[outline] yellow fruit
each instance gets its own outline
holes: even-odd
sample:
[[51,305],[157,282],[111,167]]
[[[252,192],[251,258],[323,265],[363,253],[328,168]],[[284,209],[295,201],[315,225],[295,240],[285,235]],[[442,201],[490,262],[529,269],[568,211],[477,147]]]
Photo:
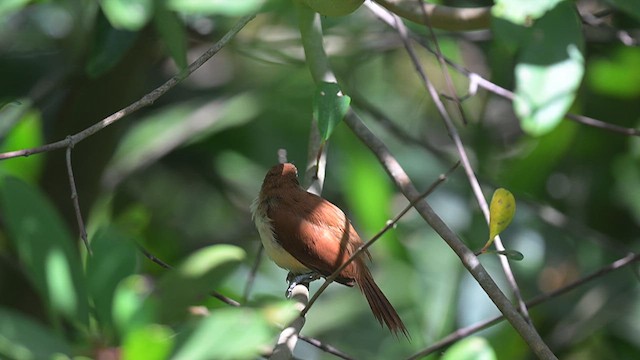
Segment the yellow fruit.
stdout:
[[349,14],[355,11],[359,7],[363,4],[364,0],[303,0],[303,2],[315,11],[322,15],[329,16],[341,16]]

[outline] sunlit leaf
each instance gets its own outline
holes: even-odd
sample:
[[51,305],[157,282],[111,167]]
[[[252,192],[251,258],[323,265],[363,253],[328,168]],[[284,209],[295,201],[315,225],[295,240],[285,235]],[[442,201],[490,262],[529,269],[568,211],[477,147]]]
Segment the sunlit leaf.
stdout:
[[117,29],[122,29],[132,31],[136,31],[145,26],[153,14],[153,0],[102,0],[100,4],[105,15],[113,27]]
[[48,305],[53,314],[62,315],[74,323],[88,325],[88,307],[84,276],[78,252],[73,246],[74,242],[58,214],[46,198],[35,188],[15,178],[6,177],[2,179],[0,190],[4,220],[7,226],[12,240],[18,252],[20,262],[26,267],[26,273]]
[[172,357],[173,360],[236,359],[255,359],[264,348],[272,344],[275,335],[280,331],[280,327],[270,321],[274,313],[278,314],[277,319],[287,323],[297,316],[292,303],[287,303],[275,310],[260,311],[256,309],[244,308],[230,308],[216,309],[207,317],[200,320],[191,332],[187,333],[177,350]]
[[532,1],[510,0],[496,0],[494,5],[492,8],[492,15],[501,18],[508,20],[516,24],[523,25],[530,25],[534,20],[539,18],[552,9],[560,2],[565,0],[540,0]]
[[637,99],[640,95],[640,61],[640,48],[621,46],[610,58],[601,58],[592,60],[591,65],[588,69],[587,78],[588,82],[593,90],[606,95],[629,99]]
[[158,285],[158,295],[161,314],[163,321],[172,322],[187,316],[187,308],[198,303],[219,285],[221,281],[228,276],[245,256],[244,252],[241,248],[230,245],[214,245],[199,250],[190,256],[180,265],[166,274],[160,281]]
[[175,335],[172,330],[168,327],[156,324],[153,324],[138,328],[128,333],[123,342],[122,349],[122,359],[128,359],[163,360],[168,359],[174,344]]
[[445,352],[441,359],[444,360],[493,360],[497,359],[496,353],[486,339],[479,337],[469,337],[457,342]]
[[321,135],[325,141],[328,140],[337,124],[342,121],[348,110],[351,100],[349,96],[343,94],[338,84],[334,83],[322,82],[317,86],[314,96],[313,103],[313,109],[314,117],[318,120],[318,125]]
[[63,354],[70,355],[71,349],[69,345],[63,339],[59,337],[51,330],[29,318],[17,312],[0,308],[0,358],[5,359],[52,359],[54,356]]
[[4,17],[20,10],[28,4],[32,0],[4,0],[0,2],[0,25],[4,21]]
[[216,14],[230,16],[242,16],[251,14],[257,12],[266,1],[267,0],[244,0],[240,1],[236,0],[167,0],[167,6],[173,10],[185,13],[205,15],[212,15]]
[[554,129],[563,118],[575,99],[577,90],[581,82],[584,72],[583,42],[581,25],[572,3],[562,2],[535,23],[530,30],[531,35],[526,43],[522,44],[521,51],[515,70],[516,84],[514,107],[516,113],[520,119],[523,130],[532,135],[541,135]]
[[[5,138],[0,147],[1,152],[35,147],[43,144],[44,140],[40,114],[34,110],[27,110],[21,117]],[[5,160],[0,163],[0,174],[9,174],[20,178],[28,182],[35,183],[40,175],[44,161],[44,156],[31,156]],[[29,106],[28,101],[18,106],[10,105],[8,106],[16,110],[22,107]],[[2,121],[9,121],[8,118],[2,117]]]

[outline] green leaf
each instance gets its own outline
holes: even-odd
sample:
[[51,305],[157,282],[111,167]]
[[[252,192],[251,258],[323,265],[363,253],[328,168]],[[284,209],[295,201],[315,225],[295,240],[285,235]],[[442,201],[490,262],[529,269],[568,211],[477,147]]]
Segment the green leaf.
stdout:
[[153,13],[153,0],[102,0],[100,4],[105,15],[113,27],[117,29],[122,29],[132,31],[138,31],[146,25]]
[[185,26],[175,13],[166,9],[163,7],[159,7],[156,12],[155,21],[156,28],[165,46],[179,69],[183,70],[187,68],[187,40]]
[[[42,121],[39,113],[34,110],[27,110],[21,117],[5,138],[0,147],[1,152],[12,150],[35,147],[43,144]],[[15,176],[31,183],[35,183],[39,177],[43,166],[44,160],[44,156],[30,156],[10,159],[0,162],[0,174],[7,174]],[[2,121],[8,120],[2,116]],[[28,107],[28,103],[23,105]]]
[[521,261],[524,259],[524,255],[518,251],[509,249],[504,249],[506,250],[499,251],[495,251],[496,254],[503,255],[512,260],[517,261]]
[[157,308],[157,302],[150,296],[152,293],[152,286],[150,281],[142,275],[132,275],[119,283],[114,292],[112,316],[113,322],[121,336],[126,337],[128,333],[147,326],[154,322]]
[[5,359],[51,359],[58,355],[65,354],[70,356],[71,350],[69,345],[50,330],[31,319],[25,316],[7,309],[0,308],[0,358]]
[[444,360],[493,360],[497,359],[495,352],[487,340],[480,337],[469,337],[456,343],[445,352],[441,359]]
[[170,323],[186,317],[188,313],[187,308],[196,304],[203,299],[225,279],[245,257],[245,253],[241,248],[230,245],[214,245],[199,250],[187,258],[180,266],[166,274],[158,283],[158,296],[162,320]]
[[633,17],[638,21],[640,21],[640,2],[633,0],[608,0],[608,2],[612,4],[617,8],[625,12]]
[[318,126],[321,134],[324,140],[328,140],[337,124],[342,121],[348,110],[351,100],[349,96],[342,94],[339,85],[335,83],[321,82],[317,87],[314,95],[313,104],[313,113],[318,122]]
[[248,15],[257,12],[267,0],[244,0],[240,1],[236,0],[167,0],[167,7],[179,12],[191,14],[206,15],[218,15],[233,16],[231,17]]
[[587,72],[587,81],[593,90],[605,95],[626,99],[637,99],[640,95],[640,63],[640,48],[634,47],[619,46],[621,47],[613,51],[613,56],[606,58],[597,58],[592,60]]
[[112,323],[112,306],[114,295],[116,288],[121,281],[127,277],[134,274],[137,263],[137,250],[132,239],[122,234],[112,227],[98,231],[91,242],[91,246],[93,251],[93,256],[87,259],[87,272],[88,290],[94,304],[97,318],[103,327],[111,327]]
[[583,41],[580,22],[571,3],[563,2],[543,17],[539,19],[531,29],[531,35],[528,42],[522,44],[521,53],[515,69],[516,85],[514,104],[515,111],[521,121],[521,125],[524,131],[535,136],[544,134],[554,129],[563,118],[574,100],[584,73],[584,58],[582,53]]
[[244,308],[225,308],[215,310],[207,317],[198,322],[192,331],[186,334],[177,350],[172,357],[173,360],[236,359],[253,359],[259,356],[265,347],[271,346],[275,336],[280,329],[269,320],[276,314],[280,324],[288,323],[298,315],[292,303],[288,303],[260,311]]
[[168,359],[171,351],[174,345],[174,332],[168,327],[156,324],[151,324],[144,327],[141,327],[129,333],[123,342],[122,349],[122,359],[132,359],[161,360]]
[[0,194],[4,218],[12,241],[17,250],[21,262],[26,268],[27,274],[41,295],[47,302],[52,314],[64,316],[73,323],[88,325],[88,307],[84,276],[78,252],[74,245],[75,241],[63,224],[62,220],[47,199],[35,188],[15,178],[5,176],[1,183]]
[[493,16],[504,19],[516,24],[523,25],[529,25],[536,19],[540,18],[548,11],[552,9],[560,2],[565,0],[539,0],[533,1],[511,0],[496,0],[494,5],[491,10]]
[[96,25],[96,29],[89,58],[85,67],[85,71],[87,75],[93,78],[97,78],[117,65],[127,52],[133,45],[139,33],[116,29],[110,25],[106,18],[99,16]]
[[109,186],[114,186],[131,173],[153,162],[173,150],[186,144],[192,144],[220,131],[247,123],[257,114],[257,100],[249,95],[239,95],[228,99],[204,102],[200,100],[187,101],[167,108],[139,120],[134,127],[130,129],[121,141],[105,173],[105,183]]
[[19,11],[28,4],[32,0],[4,0],[0,2],[0,24],[5,20],[3,18],[15,12]]

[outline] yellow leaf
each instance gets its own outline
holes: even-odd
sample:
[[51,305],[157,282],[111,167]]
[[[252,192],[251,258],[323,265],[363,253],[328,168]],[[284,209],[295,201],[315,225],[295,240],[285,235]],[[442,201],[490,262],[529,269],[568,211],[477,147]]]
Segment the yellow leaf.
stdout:
[[511,192],[503,188],[497,188],[494,193],[491,201],[490,208],[489,239],[483,250],[489,247],[493,241],[493,239],[505,229],[511,222],[515,214],[516,206],[515,198]]

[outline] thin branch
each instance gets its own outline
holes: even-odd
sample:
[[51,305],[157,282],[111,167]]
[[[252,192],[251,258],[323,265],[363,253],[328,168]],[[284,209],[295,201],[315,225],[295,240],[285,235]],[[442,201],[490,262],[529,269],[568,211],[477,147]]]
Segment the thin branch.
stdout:
[[467,8],[451,7],[423,2],[422,6],[414,0],[372,0],[399,16],[418,24],[422,24],[424,20],[423,13],[426,13],[433,27],[445,30],[454,31],[464,31],[486,29],[490,28],[491,18],[491,7],[473,7]]
[[308,306],[303,310],[302,315],[304,316],[326,288],[333,282],[344,268],[345,268],[372,245],[389,230],[396,225],[399,220],[420,201],[432,193],[439,185],[443,183],[452,172],[461,164],[457,161],[445,174],[441,174],[436,181],[433,182],[427,190],[414,199],[401,211],[391,220],[387,221],[384,227],[368,241],[356,249],[346,261],[328,277],[326,277],[325,281],[316,292],[309,302]]
[[[426,201],[418,201],[414,207],[423,218],[442,238],[456,254],[469,272],[476,280],[491,299],[537,356],[542,359],[556,359],[556,357],[534,329],[530,326],[513,306],[493,280],[473,253],[461,240],[442,220],[433,210]],[[362,122],[354,112],[349,112],[345,120],[346,124],[351,128],[354,133],[372,152],[378,159],[387,173],[407,199],[411,201],[420,196],[406,173],[382,141],[375,136]]]
[[[450,74],[440,47],[439,42],[436,36],[431,23],[430,16],[428,15],[422,0],[415,0],[416,4],[420,9],[423,16],[424,23],[428,30],[432,42],[434,46],[436,56],[441,68],[449,94],[447,94],[455,104],[457,109],[464,124],[468,124],[460,98],[458,97]],[[408,41],[407,36],[405,31],[405,41]]]
[[[542,294],[526,302],[527,308],[532,308],[538,305],[560,296],[584,284],[607,274],[625,267],[634,263],[640,261],[640,254],[630,254],[594,272],[575,281],[568,285],[546,294]],[[429,355],[450,345],[463,338],[501,322],[505,319],[503,314],[495,317],[455,331],[433,344],[408,358],[408,360],[414,360]]]
[[346,360],[355,360],[353,358],[336,348],[330,345],[325,344],[315,338],[311,338],[301,335],[300,334],[299,338],[313,346],[317,347],[318,349],[322,350],[327,353],[331,354],[339,358]]
[[[492,93],[507,99],[513,100],[515,96],[513,92],[498,85],[484,78],[480,75],[471,71],[456,63],[450,59],[445,57],[444,59],[446,63],[461,74],[468,78],[478,86]],[[589,126],[628,136],[640,136],[640,129],[628,128],[612,124],[585,116],[571,113],[567,113],[565,117],[570,120]],[[377,11],[373,11],[375,16],[392,28],[397,30],[397,26],[392,16],[387,12]],[[412,32],[408,32],[409,36],[430,52],[434,54],[436,53],[425,40],[425,39]],[[366,5],[372,10],[371,3]],[[385,2],[383,1],[376,1],[379,3]]]
[[66,139],[51,143],[41,146],[32,148],[0,153],[0,160],[11,158],[36,154],[61,149],[67,147],[70,142],[76,144],[102,130],[108,126],[140,109],[152,104],[159,98],[195,71],[232,40],[239,31],[250,21],[256,16],[254,15],[243,17],[215,44],[196,60],[183,72],[174,76],[157,88],[144,96],[139,100],[120,110],[89,127],[75,134],[71,135]]
[[74,177],[72,163],[71,158],[71,154],[74,144],[69,138],[66,153],[66,163],[71,192],[71,197],[74,209],[76,216],[80,236],[88,252],[89,256],[93,255],[90,245],[88,241],[86,229],[83,218],[81,212],[79,201],[79,197],[77,191]]
[[[394,15],[396,23],[396,27],[410,58],[426,89],[429,93],[441,117],[444,122],[448,132],[454,143],[461,160],[466,175],[470,184],[475,197],[485,218],[487,224],[489,224],[490,218],[489,207],[483,194],[478,180],[472,167],[460,136],[444,105],[441,100],[435,87],[431,82],[423,69],[410,41],[407,30],[401,19]],[[506,256],[499,256],[502,267],[508,282],[511,288],[519,308],[520,312],[529,323],[531,323],[526,307],[508,260]],[[496,236],[494,242],[495,246],[498,251],[504,251],[505,249],[499,236]],[[432,34],[434,43],[436,44],[436,55],[442,60],[444,68],[444,59],[437,45],[437,39]],[[372,5],[373,11],[378,10]]]

